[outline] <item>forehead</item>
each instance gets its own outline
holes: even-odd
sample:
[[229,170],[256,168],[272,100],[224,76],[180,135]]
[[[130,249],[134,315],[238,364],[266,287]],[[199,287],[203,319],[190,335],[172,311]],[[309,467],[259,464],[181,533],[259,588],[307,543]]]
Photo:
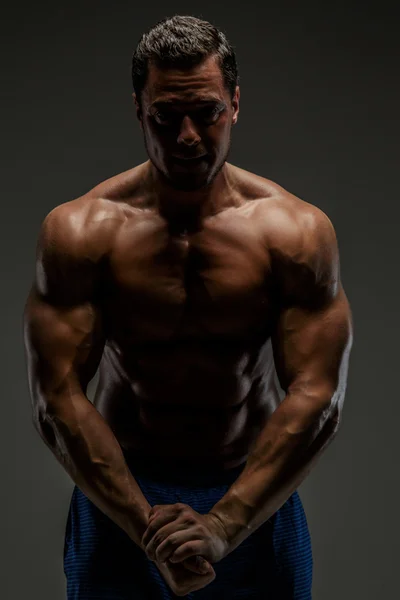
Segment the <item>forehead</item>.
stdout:
[[197,65],[189,68],[174,68],[162,69],[153,64],[149,64],[149,70],[146,85],[143,91],[143,98],[147,104],[152,104],[157,102],[192,103],[200,100],[207,101],[221,101],[227,96],[227,91],[225,88],[222,72],[216,57],[209,57]]

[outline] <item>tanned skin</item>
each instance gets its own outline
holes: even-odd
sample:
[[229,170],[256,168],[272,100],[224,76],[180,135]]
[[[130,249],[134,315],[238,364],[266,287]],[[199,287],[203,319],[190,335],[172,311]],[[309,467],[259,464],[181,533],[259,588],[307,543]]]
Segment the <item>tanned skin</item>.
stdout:
[[[41,436],[79,488],[138,544],[157,565],[174,593],[181,596],[205,586],[216,577],[211,564],[223,558],[280,508],[302,481],[337,432],[342,413],[352,335],[351,311],[340,280],[338,246],[332,223],[320,209],[296,197],[273,182],[227,163],[231,131],[239,113],[239,87],[231,98],[216,59],[211,56],[196,67],[184,70],[151,68],[142,98],[133,98],[150,160],[104,182],[83,196],[55,207],[44,219],[38,241],[36,276],[25,308],[25,338],[34,423]],[[226,469],[247,463],[239,478],[207,515],[200,515],[184,504],[150,507],[126,465],[124,452],[170,467]],[[99,366],[99,383],[93,404],[86,398],[87,387]],[[286,395],[282,401],[275,383],[275,372]],[[174,159],[204,156],[195,164]]]

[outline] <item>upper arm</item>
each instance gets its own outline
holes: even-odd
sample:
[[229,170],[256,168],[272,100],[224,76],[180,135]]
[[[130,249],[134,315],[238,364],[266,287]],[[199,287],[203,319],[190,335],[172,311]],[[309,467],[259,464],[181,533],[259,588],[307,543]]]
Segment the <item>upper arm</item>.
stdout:
[[336,399],[339,412],[346,387],[348,362],[352,341],[352,323],[350,307],[340,280],[339,256],[336,235],[331,222],[323,212],[315,207],[300,223],[300,227],[288,238],[286,246],[274,256],[278,276],[280,295],[280,312],[272,338],[276,370],[281,385],[287,395],[297,397],[311,410],[315,409],[317,416],[322,408],[331,405],[332,399]]
[[24,310],[24,337],[27,360],[29,382],[32,400],[36,410],[45,402],[50,402],[62,395],[85,391],[88,383],[95,373],[101,357],[104,345],[101,315],[97,300],[99,275],[98,258],[90,251],[82,220],[71,214],[69,205],[61,205],[48,214],[41,227],[37,248],[36,275]]

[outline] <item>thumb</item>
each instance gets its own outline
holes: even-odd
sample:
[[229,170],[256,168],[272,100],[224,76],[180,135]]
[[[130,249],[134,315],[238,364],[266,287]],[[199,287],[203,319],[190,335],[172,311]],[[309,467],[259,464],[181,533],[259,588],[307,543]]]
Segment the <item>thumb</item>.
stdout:
[[209,573],[214,570],[211,565],[207,560],[200,556],[195,556],[184,560],[183,565],[189,570],[196,573],[201,574],[205,574]]

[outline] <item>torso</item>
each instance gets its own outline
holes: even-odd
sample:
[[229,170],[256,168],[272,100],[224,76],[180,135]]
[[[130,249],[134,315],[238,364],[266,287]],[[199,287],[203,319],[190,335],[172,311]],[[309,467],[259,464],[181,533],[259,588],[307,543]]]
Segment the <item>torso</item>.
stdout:
[[100,367],[100,377],[94,403],[109,424],[124,450],[155,460],[158,464],[209,465],[231,468],[245,461],[258,434],[280,401],[270,337],[276,321],[279,309],[268,244],[268,211],[280,210],[279,187],[258,177],[237,169],[238,175],[243,181],[241,195],[234,205],[204,220],[198,230],[180,235],[171,234],[165,221],[157,212],[141,207],[143,203],[120,193],[124,182],[118,182],[118,196],[108,190],[109,204],[124,217],[118,221],[100,284],[100,299],[106,343]]

